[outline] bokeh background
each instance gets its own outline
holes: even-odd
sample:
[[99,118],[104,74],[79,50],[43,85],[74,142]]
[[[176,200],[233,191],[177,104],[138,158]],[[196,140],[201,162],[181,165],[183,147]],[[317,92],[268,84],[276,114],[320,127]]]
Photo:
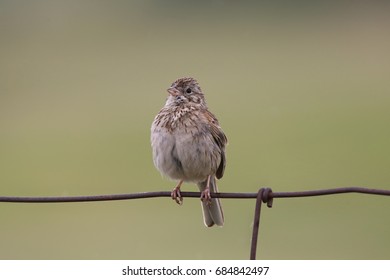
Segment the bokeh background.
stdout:
[[[205,92],[210,109],[217,115],[229,141],[225,176],[218,184],[222,192],[256,192],[260,186],[270,186],[275,191],[294,191],[347,186],[361,186],[390,189],[390,16],[390,5],[384,2],[336,1],[122,1],[66,1],[54,0],[22,1],[0,0],[0,196],[51,196],[108,194],[171,190],[175,183],[163,178],[153,166],[149,139],[151,122],[165,101],[167,87],[180,76],[195,76]],[[248,259],[255,200],[222,200],[226,219],[224,228],[207,228],[203,225],[199,200],[186,198],[181,208],[167,197],[129,201],[59,204],[0,204],[0,259]],[[326,197],[275,200],[274,207],[263,211],[258,257],[265,259],[388,259],[390,255],[390,201],[388,197],[346,194]],[[182,190],[195,191],[197,186],[186,184]]]

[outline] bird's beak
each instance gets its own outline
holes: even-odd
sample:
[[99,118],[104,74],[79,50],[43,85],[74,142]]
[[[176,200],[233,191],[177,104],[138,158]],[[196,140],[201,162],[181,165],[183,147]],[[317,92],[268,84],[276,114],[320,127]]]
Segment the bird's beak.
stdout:
[[171,87],[167,89],[168,93],[173,96],[178,96],[180,94],[179,90],[175,89],[177,88]]

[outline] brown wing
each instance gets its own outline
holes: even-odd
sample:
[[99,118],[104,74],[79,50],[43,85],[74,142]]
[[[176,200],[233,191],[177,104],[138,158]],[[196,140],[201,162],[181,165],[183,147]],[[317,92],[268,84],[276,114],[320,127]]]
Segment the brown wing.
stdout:
[[225,147],[227,143],[227,138],[226,136],[219,125],[217,118],[210,112],[206,109],[205,116],[207,117],[210,129],[212,135],[214,140],[220,149],[221,155],[221,161],[216,172],[216,177],[219,179],[223,177],[224,172],[226,164],[225,149]]

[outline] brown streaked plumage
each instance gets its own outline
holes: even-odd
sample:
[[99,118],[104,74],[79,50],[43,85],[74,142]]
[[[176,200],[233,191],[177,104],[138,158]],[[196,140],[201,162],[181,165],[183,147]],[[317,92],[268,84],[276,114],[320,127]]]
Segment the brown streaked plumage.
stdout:
[[151,141],[153,152],[153,160],[156,168],[164,175],[179,182],[172,192],[172,198],[181,205],[183,200],[180,194],[180,188],[183,182],[196,182],[201,192],[202,207],[205,225],[209,227],[215,224],[221,226],[225,223],[220,200],[211,197],[210,192],[218,192],[215,178],[219,179],[223,177],[226,163],[225,150],[227,139],[221,128],[217,119],[208,109],[203,93],[197,81],[189,76],[175,81],[168,90],[169,95],[164,106],[156,116],[151,128]]

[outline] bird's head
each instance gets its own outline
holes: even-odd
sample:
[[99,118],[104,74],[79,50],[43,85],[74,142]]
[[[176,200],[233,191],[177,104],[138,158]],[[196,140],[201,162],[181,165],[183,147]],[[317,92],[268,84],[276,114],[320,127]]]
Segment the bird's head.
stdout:
[[205,105],[204,95],[197,81],[193,78],[187,77],[183,77],[185,78],[180,78],[173,82],[171,86],[167,90],[169,94],[168,100],[173,103],[178,105],[181,104],[189,104],[189,103]]

